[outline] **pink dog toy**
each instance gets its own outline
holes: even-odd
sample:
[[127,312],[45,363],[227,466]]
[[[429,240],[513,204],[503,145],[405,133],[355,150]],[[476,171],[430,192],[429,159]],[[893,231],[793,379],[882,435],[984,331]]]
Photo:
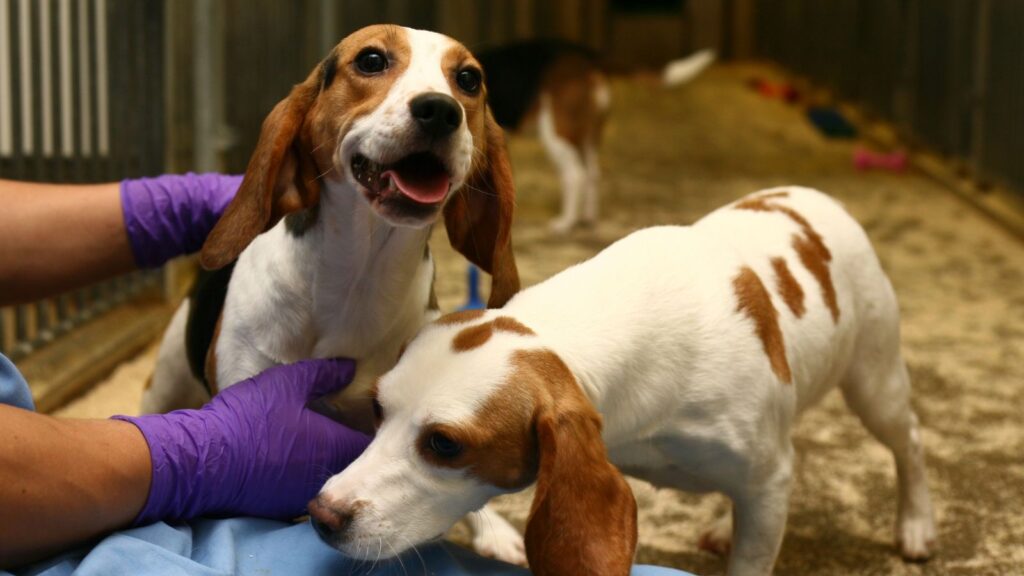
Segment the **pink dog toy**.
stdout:
[[879,169],[894,172],[901,172],[906,169],[908,158],[906,152],[902,150],[886,154],[874,152],[862,147],[857,147],[853,154],[853,162],[855,167],[859,170]]

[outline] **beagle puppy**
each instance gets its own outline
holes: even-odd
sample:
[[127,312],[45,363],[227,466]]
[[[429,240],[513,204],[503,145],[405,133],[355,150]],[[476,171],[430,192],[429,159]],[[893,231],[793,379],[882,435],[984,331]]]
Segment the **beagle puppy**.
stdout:
[[[550,230],[563,235],[579,225],[594,225],[598,219],[600,179],[599,149],[606,120],[611,104],[611,92],[607,72],[599,54],[589,47],[561,40],[539,39],[521,41],[480,51],[476,54],[487,77],[489,104],[499,125],[510,131],[519,131],[531,123],[536,124],[540,141],[559,172],[562,190],[561,214],[550,223]],[[716,59],[713,51],[704,50],[670,62],[663,69],[662,82],[665,87],[674,87],[693,80]]]
[[624,575],[629,572],[637,537],[635,501],[620,471],[665,487],[698,492],[719,491],[730,497],[734,510],[705,537],[730,552],[729,575],[770,574],[784,535],[794,455],[789,433],[797,416],[836,386],[870,432],[893,452],[898,480],[897,547],[907,560],[927,559],[934,546],[935,531],[917,419],[911,408],[909,377],[900,353],[898,306],[894,292],[863,230],[835,201],[812,189],[789,187],[762,191],[721,208],[689,227],[653,227],[630,234],[593,258],[516,295],[503,309],[448,314],[424,328],[406,349],[395,368],[380,378],[375,391],[376,438],[364,454],[347,469],[329,480],[309,509],[323,540],[351,555],[368,554],[380,538],[397,552],[444,532],[457,519],[497,495],[537,484],[526,533],[527,556],[534,575]]
[[[143,412],[159,412],[202,403],[212,393],[273,366],[309,358],[342,357],[356,359],[356,377],[331,404],[347,424],[372,431],[371,384],[397,361],[400,346],[439,313],[433,293],[434,265],[427,245],[432,226],[443,217],[452,246],[493,277],[489,306],[502,306],[520,287],[510,236],[514,202],[514,188],[502,132],[489,110],[481,65],[464,45],[437,33],[386,25],[366,27],[347,36],[266,118],[239,191],[209,236],[199,258],[204,269],[217,271],[202,278],[191,298],[181,305],[164,335],[154,376],[143,400]],[[517,561],[521,554],[496,550],[492,554]]]
[[600,171],[598,153],[603,127],[611,102],[611,91],[599,57],[594,51],[584,46],[557,40],[529,40],[483,50],[477,54],[488,80],[489,102],[498,124],[511,131],[516,131],[535,121],[541,142],[560,174],[563,195],[561,215],[550,223],[553,232],[565,234],[578,224],[593,224],[598,216]]

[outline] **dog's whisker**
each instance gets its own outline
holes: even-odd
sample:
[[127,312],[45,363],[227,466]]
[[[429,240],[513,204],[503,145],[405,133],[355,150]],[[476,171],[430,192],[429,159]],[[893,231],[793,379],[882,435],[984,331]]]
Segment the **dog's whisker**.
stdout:
[[377,564],[381,557],[383,544],[383,538],[380,536],[378,536],[378,553],[368,573],[369,574],[374,570]]
[[325,171],[314,178],[314,181],[322,179],[325,176],[333,170],[334,170],[334,166],[333,165]]
[[[385,540],[385,542],[391,550],[394,558],[398,561],[400,566],[402,569],[404,574],[408,575],[408,572],[402,560],[400,555],[396,552],[389,540]],[[426,571],[424,568],[424,574]]]
[[427,569],[425,561],[415,545],[412,544],[406,537],[399,535],[409,546],[410,548],[416,555],[419,559],[421,563],[424,573],[427,573]]

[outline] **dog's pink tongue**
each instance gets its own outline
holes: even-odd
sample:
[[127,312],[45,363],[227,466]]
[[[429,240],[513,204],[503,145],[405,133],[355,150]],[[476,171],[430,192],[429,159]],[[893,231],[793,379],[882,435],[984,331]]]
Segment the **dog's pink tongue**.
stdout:
[[382,178],[391,177],[400,191],[408,197],[422,204],[433,204],[443,201],[448,192],[450,184],[449,176],[440,163],[433,159],[423,158],[411,158],[400,162],[391,169],[381,173]]

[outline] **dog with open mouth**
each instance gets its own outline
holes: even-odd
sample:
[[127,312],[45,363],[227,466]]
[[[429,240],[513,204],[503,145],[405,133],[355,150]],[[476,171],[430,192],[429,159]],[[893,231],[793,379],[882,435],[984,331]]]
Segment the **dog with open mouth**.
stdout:
[[[312,72],[266,118],[239,191],[207,239],[199,258],[206,271],[190,297],[177,311],[164,336],[154,374],[143,400],[143,412],[160,412],[197,405],[219,390],[276,365],[310,358],[345,357],[357,360],[357,373],[351,384],[329,404],[345,423],[366,430],[372,429],[370,385],[396,362],[401,345],[439,313],[433,291],[434,266],[427,243],[434,224],[443,217],[452,246],[493,277],[489,305],[500,306],[520,289],[510,238],[515,193],[503,137],[489,110],[482,69],[468,48],[441,34],[381,24],[359,30],[342,40]],[[522,539],[497,516],[485,520],[499,529],[480,534],[479,551],[511,561],[523,561]]]

